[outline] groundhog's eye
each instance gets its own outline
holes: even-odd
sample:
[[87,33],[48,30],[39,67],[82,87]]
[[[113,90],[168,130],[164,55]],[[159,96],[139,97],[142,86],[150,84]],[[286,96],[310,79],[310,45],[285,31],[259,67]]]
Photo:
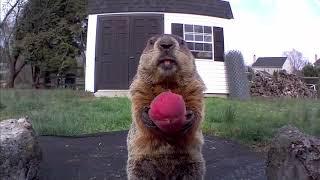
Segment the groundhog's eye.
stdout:
[[185,46],[185,42],[182,38],[179,43],[179,44],[183,46],[184,44]]
[[155,39],[153,38],[149,40],[149,44],[152,45],[154,45],[155,41]]

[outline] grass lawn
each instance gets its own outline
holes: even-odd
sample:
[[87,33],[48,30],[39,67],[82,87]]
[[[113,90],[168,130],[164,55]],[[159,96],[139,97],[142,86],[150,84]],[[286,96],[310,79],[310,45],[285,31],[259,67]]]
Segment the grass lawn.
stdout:
[[[130,108],[130,101],[126,98],[95,98],[91,94],[80,91],[64,90],[4,90],[2,89],[0,93],[0,120],[11,118],[15,118],[27,115],[33,120],[33,125],[36,131],[42,135],[75,135],[100,132],[120,130],[128,129],[131,121]],[[294,124],[305,132],[319,136],[320,134],[320,101],[302,100],[289,100],[279,99],[273,100],[259,99],[255,99],[248,101],[240,101],[217,98],[206,98],[206,118],[203,125],[204,132],[238,140],[242,142],[251,144],[268,142],[278,128],[286,124]]]

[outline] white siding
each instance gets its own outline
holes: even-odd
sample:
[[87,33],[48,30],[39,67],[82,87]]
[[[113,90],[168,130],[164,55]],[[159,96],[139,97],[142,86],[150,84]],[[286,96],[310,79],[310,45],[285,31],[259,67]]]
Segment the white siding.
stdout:
[[[208,90],[204,93],[223,94],[228,94],[228,88],[226,75],[225,64],[224,62],[219,62],[211,60],[196,59],[197,70],[204,81]],[[225,19],[206,16],[195,15],[175,13],[156,13],[159,14],[164,14],[164,33],[171,34],[171,23],[186,23],[199,25],[223,27],[225,29],[226,27],[232,20]],[[94,76],[96,35],[97,19],[97,14],[94,15],[89,15],[88,25],[87,42],[86,68],[85,87],[86,91],[94,92]],[[134,13],[109,13],[112,14],[125,14],[129,15]],[[225,40],[225,50],[228,45]],[[228,36],[225,31],[224,32],[224,36]],[[149,12],[153,14],[156,12]],[[135,13],[141,13],[140,11]]]
[[278,72],[283,69],[279,68],[272,68],[258,67],[251,67],[255,70],[268,72],[270,75],[273,75],[274,71],[278,71]]
[[199,61],[196,61],[197,69],[201,77],[206,85],[207,89],[205,93],[222,94],[226,94],[230,91],[228,91],[228,87],[226,73],[225,67],[224,63],[220,62]]
[[94,92],[94,88],[95,84],[94,85],[95,62],[95,55],[96,37],[97,17],[97,15],[89,15],[88,20],[87,40],[86,57],[86,64],[85,83],[85,90],[87,91]]
[[[197,59],[196,60],[197,69],[207,88],[207,91],[204,93],[223,94],[228,94],[227,76],[226,78],[225,62],[219,62],[211,60]],[[171,34],[171,24],[174,23],[191,24],[207,26],[214,26],[221,27],[225,28],[230,22],[230,20],[219,18],[205,16],[185,14],[175,13],[164,13],[164,33]],[[225,47],[228,46],[225,40]],[[224,30],[224,36],[227,36],[225,32]]]

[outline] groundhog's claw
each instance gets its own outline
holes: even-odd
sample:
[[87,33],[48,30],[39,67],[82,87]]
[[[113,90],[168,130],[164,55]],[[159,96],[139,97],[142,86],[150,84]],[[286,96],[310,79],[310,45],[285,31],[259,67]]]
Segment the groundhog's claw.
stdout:
[[146,127],[151,128],[157,128],[157,127],[154,123],[149,116],[148,112],[150,108],[148,107],[144,107],[142,111],[142,121]]
[[191,129],[194,123],[195,119],[195,114],[192,110],[188,110],[186,114],[186,124],[183,126],[182,131],[183,134],[187,133],[189,129],[190,130]]

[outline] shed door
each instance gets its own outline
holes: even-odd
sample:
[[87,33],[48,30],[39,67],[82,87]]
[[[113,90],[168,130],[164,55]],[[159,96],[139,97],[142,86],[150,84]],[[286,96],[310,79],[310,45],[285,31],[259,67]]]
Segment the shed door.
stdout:
[[163,15],[133,15],[129,16],[98,16],[96,58],[95,89],[96,91],[102,89],[114,89],[118,90],[123,89],[128,89],[129,86],[136,72],[142,50],[143,50],[146,41],[150,36],[163,33]]

